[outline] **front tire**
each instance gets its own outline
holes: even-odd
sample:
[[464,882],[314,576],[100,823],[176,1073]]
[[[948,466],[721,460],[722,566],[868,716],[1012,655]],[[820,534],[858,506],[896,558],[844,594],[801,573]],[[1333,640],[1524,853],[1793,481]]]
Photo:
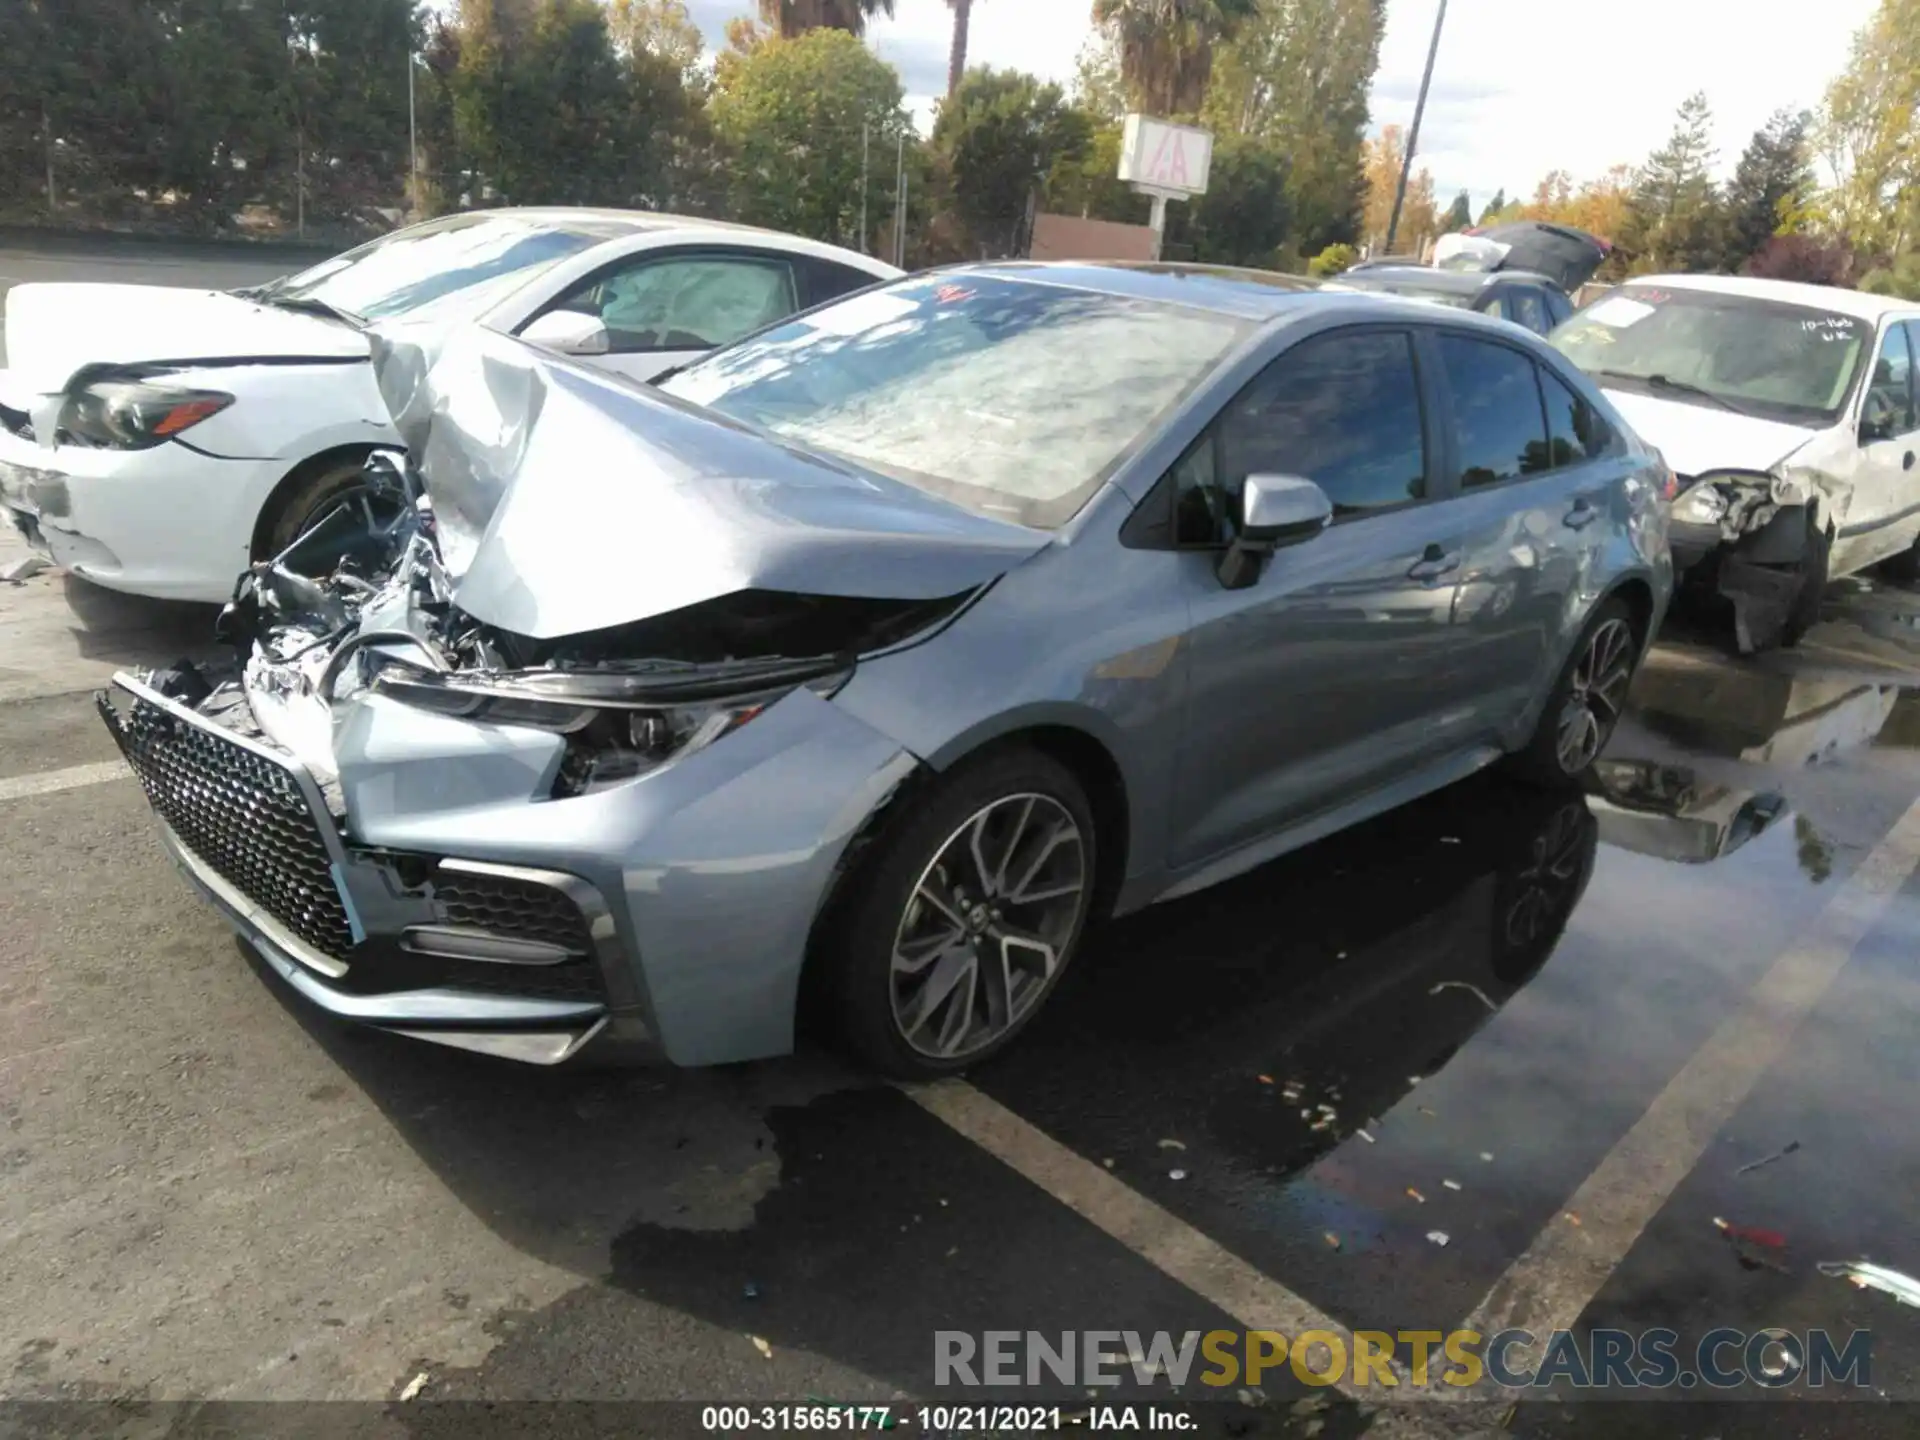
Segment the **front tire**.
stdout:
[[1509,767],[1519,778],[1558,789],[1577,785],[1604,748],[1624,710],[1640,648],[1632,612],[1623,599],[1613,595],[1598,605],[1556,681],[1527,746],[1509,758]]
[[[259,560],[277,556],[343,501],[366,489],[363,458],[348,456],[322,464],[290,486],[272,502],[274,508],[259,532],[261,539]],[[369,511],[368,524],[375,523],[373,512]]]
[[843,877],[817,939],[815,957],[842,1036],[861,1058],[890,1077],[922,1080],[955,1073],[1000,1052],[1026,1028],[1058,984],[1086,929],[1095,893],[1096,843],[1092,813],[1083,788],[1071,771],[1048,755],[1023,747],[986,755],[941,777],[887,822],[866,848],[867,859]]

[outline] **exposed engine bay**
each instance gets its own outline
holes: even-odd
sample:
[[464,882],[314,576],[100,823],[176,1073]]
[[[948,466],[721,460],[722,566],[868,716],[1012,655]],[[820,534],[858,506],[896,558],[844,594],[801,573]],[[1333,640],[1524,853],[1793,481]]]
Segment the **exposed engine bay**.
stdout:
[[217,636],[236,650],[234,672],[210,676],[187,664],[152,674],[148,683],[235,732],[265,738],[299,758],[340,816],[331,743],[337,702],[368,694],[471,722],[534,727],[566,737],[567,755],[554,788],[556,798],[635,776],[679,753],[711,743],[800,685],[829,696],[851,675],[856,659],[926,635],[963,608],[977,590],[934,599],[896,600],[744,589],[642,620],[559,638],[532,638],[482,623],[454,602],[457,580],[441,561],[432,506],[406,453],[378,452],[366,465],[367,493],[337,507],[278,556],[245,572],[216,624]]

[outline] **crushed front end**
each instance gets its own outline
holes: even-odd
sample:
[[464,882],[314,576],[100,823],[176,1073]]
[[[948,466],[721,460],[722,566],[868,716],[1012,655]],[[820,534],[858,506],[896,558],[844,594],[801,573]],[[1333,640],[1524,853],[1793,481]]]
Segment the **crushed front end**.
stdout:
[[528,1062],[664,1060],[697,1065],[753,1058],[791,1049],[799,976],[813,920],[847,844],[917,762],[827,702],[862,649],[923,629],[953,605],[738,593],[655,620],[547,641],[489,628],[460,609],[434,537],[432,513],[401,456],[381,455],[368,471],[390,521],[370,530],[344,507],[281,556],[244,575],[219,624],[238,661],[226,675],[183,666],[116,677],[98,707],[156,811],[165,845],[203,893],[286,984],[331,1014],[422,1039]]
[[1692,590],[1716,593],[1732,606],[1736,642],[1743,655],[1771,647],[1793,631],[1797,613],[1826,581],[1825,555],[1819,518],[1823,506],[1830,511],[1836,502],[1821,478],[1784,466],[1771,473],[1725,470],[1678,478],[1679,493],[1672,506],[1669,536],[1677,576]]

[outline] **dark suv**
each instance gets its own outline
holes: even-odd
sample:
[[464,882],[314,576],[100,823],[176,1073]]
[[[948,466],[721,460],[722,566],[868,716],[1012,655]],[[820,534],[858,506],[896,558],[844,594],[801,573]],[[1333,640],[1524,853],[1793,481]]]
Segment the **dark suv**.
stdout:
[[1571,299],[1544,275],[1516,271],[1470,272],[1443,270],[1411,263],[1363,262],[1342,274],[1335,283],[1344,287],[1388,292],[1470,310],[1509,320],[1543,336],[1573,313]]

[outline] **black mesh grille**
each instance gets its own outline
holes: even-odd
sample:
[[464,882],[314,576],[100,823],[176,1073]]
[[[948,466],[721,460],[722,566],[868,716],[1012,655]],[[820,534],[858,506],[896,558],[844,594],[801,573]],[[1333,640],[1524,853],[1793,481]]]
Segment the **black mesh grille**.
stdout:
[[590,941],[584,915],[565,894],[548,886],[516,878],[442,870],[433,879],[433,895],[448,925],[475,927],[496,935],[548,943],[584,956],[590,953]]
[[195,855],[315,950],[344,962],[354,944],[346,913],[332,878],[329,858],[318,824],[292,774],[279,765],[219,735],[177,719],[145,701],[134,699],[115,731],[155,810]]
[[441,987],[523,997],[603,1002],[606,995],[597,963],[586,958],[548,966],[495,963],[396,951],[375,961],[357,964],[342,984],[367,994]]

